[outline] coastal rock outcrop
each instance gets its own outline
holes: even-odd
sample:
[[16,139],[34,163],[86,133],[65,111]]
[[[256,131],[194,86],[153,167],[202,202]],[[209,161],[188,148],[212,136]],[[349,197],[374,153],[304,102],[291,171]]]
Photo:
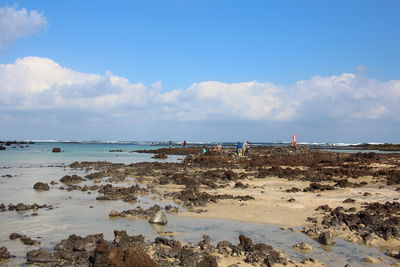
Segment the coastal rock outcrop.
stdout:
[[7,248],[3,246],[4,247],[0,247],[0,261],[3,260],[5,260],[11,258],[11,254],[8,252]]
[[165,196],[169,196],[182,201],[186,207],[194,207],[205,206],[209,202],[216,202],[223,199],[235,199],[243,201],[246,201],[254,199],[254,197],[248,195],[240,196],[226,195],[228,194],[220,195],[212,195],[206,192],[202,192],[196,187],[190,187],[181,191],[172,193],[165,194]]
[[152,216],[149,220],[150,223],[155,224],[166,225],[168,222],[166,215],[163,210],[160,210]]
[[150,219],[154,217],[158,212],[162,211],[161,207],[159,205],[155,205],[147,209],[144,209],[140,207],[136,207],[135,209],[126,210],[126,211],[119,212],[115,210],[112,210],[109,214],[110,217],[128,217],[139,219]]
[[54,147],[52,150],[53,153],[58,153],[62,151],[61,148],[57,147]]
[[[259,266],[272,266],[276,263],[285,265],[289,262],[281,253],[275,250],[271,246],[261,243],[254,244],[250,238],[243,236],[239,236],[240,244],[234,245],[227,241],[221,241],[216,248],[212,245],[209,237],[205,235],[198,245],[190,244],[183,245],[178,241],[161,237],[157,237],[154,242],[147,242],[143,235],[133,236],[127,235],[126,231],[120,231],[114,230],[114,242],[109,242],[104,239],[102,234],[84,236],[70,235],[67,239],[63,240],[51,250],[38,249],[27,252],[27,259],[28,263],[43,266],[75,265],[84,266],[136,266],[141,267],[176,266],[218,267],[216,255],[224,257],[238,257],[237,262],[244,262]],[[244,256],[239,258],[240,255]]]
[[11,204],[8,205],[8,210],[13,211],[11,210],[19,211],[23,211],[33,209],[38,209],[43,208],[52,209],[52,207],[53,206],[44,204],[45,205],[40,205],[35,203],[31,205],[22,203],[19,203],[15,205]]
[[17,233],[13,233],[8,237],[12,240],[18,239],[19,238],[21,242],[25,245],[40,245],[41,242],[38,240],[34,240],[30,238],[30,237],[26,235],[22,235]]
[[162,153],[158,154],[157,154],[152,157],[152,158],[157,159],[167,159],[167,155]]
[[313,246],[310,244],[305,242],[302,242],[298,243],[294,245],[293,246],[294,249],[297,249],[301,251],[308,252],[313,250]]
[[50,187],[49,186],[47,183],[39,182],[38,182],[34,184],[33,189],[40,191],[48,191]]
[[65,184],[75,184],[79,183],[83,181],[85,181],[85,179],[80,176],[74,174],[74,175],[70,176],[72,175],[66,175],[61,178],[60,181],[61,182]]
[[128,202],[136,201],[138,195],[144,195],[148,193],[150,191],[145,188],[143,188],[136,184],[129,187],[115,187],[110,184],[109,184],[102,186],[98,191],[101,195],[96,198],[98,200],[122,200]]
[[330,231],[326,231],[326,232],[321,233],[319,237],[318,238],[318,242],[319,242],[324,245],[331,245],[335,244],[335,240],[334,242],[333,237]]

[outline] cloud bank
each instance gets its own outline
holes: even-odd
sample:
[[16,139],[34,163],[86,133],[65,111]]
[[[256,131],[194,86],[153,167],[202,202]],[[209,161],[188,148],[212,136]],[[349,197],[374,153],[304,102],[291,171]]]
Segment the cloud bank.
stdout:
[[0,64],[0,111],[6,116],[36,112],[52,114],[56,119],[58,113],[72,112],[79,113],[81,117],[102,118],[125,118],[133,121],[138,120],[146,121],[169,120],[194,122],[215,121],[327,121],[385,120],[399,121],[400,104],[400,80],[383,82],[360,75],[346,73],[336,76],[327,77],[315,76],[308,80],[303,80],[291,85],[281,86],[266,82],[225,83],[216,81],[207,81],[196,83],[185,89],[164,91],[160,81],[148,87],[141,83],[132,83],[125,78],[113,75],[108,72],[103,75],[77,72],[64,67],[48,58],[32,57],[25,57],[12,64]]
[[25,8],[19,9],[15,7],[0,7],[0,50],[6,47],[16,39],[23,38],[34,34],[38,32],[47,26],[47,19],[40,13],[34,10],[28,12]]

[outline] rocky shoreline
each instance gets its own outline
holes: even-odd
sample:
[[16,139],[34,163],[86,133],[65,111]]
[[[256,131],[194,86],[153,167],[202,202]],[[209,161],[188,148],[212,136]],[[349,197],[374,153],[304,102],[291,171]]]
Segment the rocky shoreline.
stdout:
[[[400,258],[400,202],[400,154],[356,153],[352,154],[317,151],[306,146],[288,147],[252,147],[248,156],[238,157],[231,147],[218,151],[210,150],[203,154],[200,147],[172,148],[138,151],[142,153],[152,153],[162,160],[167,155],[181,155],[185,158],[179,163],[157,162],[145,162],[130,164],[104,162],[74,162],[68,167],[86,175],[66,175],[49,184],[39,181],[31,186],[41,194],[57,189],[70,191],[97,192],[97,201],[111,201],[120,200],[135,204],[141,196],[151,196],[159,201],[168,200],[175,202],[176,206],[169,205],[164,208],[156,205],[147,209],[139,208],[121,211],[113,210],[108,213],[110,218],[125,218],[147,220],[151,223],[158,221],[167,223],[165,213],[191,217],[216,218],[254,222],[301,226],[304,233],[323,245],[334,245],[337,238],[370,246],[378,246],[385,249],[385,253],[396,261]],[[223,240],[214,247],[207,236],[197,244],[183,244],[179,241],[159,237],[153,242],[145,241],[143,237],[129,236],[123,231],[114,231],[115,237],[113,242],[106,241],[101,234],[82,237],[72,235],[51,250],[37,249],[27,253],[27,262],[47,266],[62,265],[123,266],[135,262],[136,266],[245,266],[249,264],[257,266],[324,266],[321,262],[311,259],[299,264],[287,258],[266,244],[259,243],[255,244],[246,236],[239,236],[239,244],[235,245]],[[50,205],[27,205],[21,203],[17,205],[8,204],[8,210],[23,210],[43,208],[52,209]],[[311,248],[306,243],[294,244],[294,248],[303,251]],[[7,211],[7,204],[0,204],[1,211]]]
[[[146,241],[143,235],[130,236],[124,231],[114,230],[114,240],[110,242],[104,239],[102,234],[89,235],[85,237],[71,235],[49,251],[41,248],[27,252],[27,263],[42,266],[65,266],[69,265],[90,266],[115,266],[119,267],[126,266],[147,267],[158,266],[162,267],[181,266],[215,267],[221,264],[232,267],[247,264],[258,266],[273,266],[277,265],[294,266],[309,266],[309,262],[314,266],[323,266],[323,264],[314,259],[307,259],[299,263],[285,257],[281,252],[274,250],[271,246],[261,243],[255,243],[249,238],[243,235],[238,236],[239,244],[234,244],[225,240],[213,245],[209,236],[205,235],[198,243],[191,243],[185,244],[177,240],[158,237],[152,242]],[[232,261],[236,263],[225,265]]]

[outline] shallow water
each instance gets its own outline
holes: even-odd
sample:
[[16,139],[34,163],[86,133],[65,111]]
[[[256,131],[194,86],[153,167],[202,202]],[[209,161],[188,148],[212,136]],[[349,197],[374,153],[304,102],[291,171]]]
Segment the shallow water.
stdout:
[[[157,201],[152,199],[152,195],[139,198],[139,202],[134,204],[118,201],[97,201],[95,191],[90,194],[86,192],[58,190],[61,185],[53,185],[49,191],[43,192],[37,192],[32,188],[34,183],[40,181],[44,182],[57,181],[66,174],[83,174],[61,165],[70,163],[74,161],[93,160],[104,160],[116,162],[128,163],[151,160],[151,154],[124,153],[110,153],[109,149],[122,149],[126,151],[137,149],[150,148],[146,147],[115,145],[92,145],[81,147],[77,144],[62,144],[65,152],[57,154],[49,152],[55,144],[36,144],[28,148],[0,151],[0,202],[5,204],[22,202],[26,204],[49,204],[53,206],[53,210],[41,209],[37,210],[38,216],[29,216],[33,211],[22,212],[8,211],[0,213],[0,246],[6,246],[12,255],[18,256],[2,265],[7,266],[13,266],[24,265],[26,252],[39,247],[33,246],[25,246],[18,240],[11,241],[8,237],[11,233],[16,232],[27,235],[42,242],[41,246],[47,248],[53,247],[61,240],[66,238],[71,234],[85,236],[89,234],[103,233],[107,240],[113,240],[113,230],[125,230],[131,235],[143,234],[152,241],[160,230],[176,232],[176,239],[186,242],[199,242],[204,234],[210,235],[215,245],[220,240],[228,240],[234,243],[238,243],[238,235],[243,234],[250,237],[256,242],[261,242],[271,245],[275,248],[284,252],[288,257],[298,261],[311,257],[318,259],[330,266],[343,266],[348,263],[352,266],[364,266],[362,259],[367,256],[378,257],[383,257],[385,261],[376,266],[386,266],[394,261],[375,248],[370,248],[341,240],[337,240],[337,244],[331,247],[324,247],[307,236],[297,231],[281,230],[279,226],[231,221],[216,219],[207,219],[189,218],[176,215],[168,215],[169,224],[164,227],[155,227],[146,221],[121,218],[109,219],[108,214],[113,209],[120,211],[133,208],[140,205],[144,208],[157,204],[163,206],[174,203],[166,201]],[[315,249],[312,253],[303,254],[292,249],[292,245],[299,242],[307,242],[313,245]],[[1,178],[6,174],[12,174],[12,178]],[[175,156],[169,160],[175,161],[182,156]],[[48,167],[49,165],[61,167]]]

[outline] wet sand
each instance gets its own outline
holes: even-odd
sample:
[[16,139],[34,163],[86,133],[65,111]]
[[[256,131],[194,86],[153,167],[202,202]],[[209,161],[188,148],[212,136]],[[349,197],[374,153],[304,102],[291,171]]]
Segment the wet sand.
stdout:
[[[181,215],[202,218],[218,218],[248,222],[272,224],[291,227],[300,226],[307,224],[307,218],[319,214],[314,210],[323,203],[335,208],[339,206],[360,208],[363,202],[380,202],[393,201],[400,196],[392,194],[394,190],[392,187],[386,188],[378,188],[381,186],[376,185],[359,188],[345,188],[340,190],[336,190],[314,193],[303,192],[289,193],[284,191],[293,187],[304,188],[308,186],[309,182],[293,181],[289,182],[275,177],[269,177],[267,181],[242,180],[252,188],[247,189],[225,188],[217,190],[207,190],[212,194],[226,194],[239,195],[248,194],[255,197],[255,200],[244,201],[240,202],[233,200],[223,200],[217,203],[211,203],[207,205],[207,212],[198,213],[188,212],[181,213]],[[348,198],[356,199],[356,203],[346,204],[342,202]],[[373,194],[373,197],[369,196],[362,196],[366,192]],[[293,198],[293,202],[288,201]],[[371,179],[364,179],[368,181]]]

